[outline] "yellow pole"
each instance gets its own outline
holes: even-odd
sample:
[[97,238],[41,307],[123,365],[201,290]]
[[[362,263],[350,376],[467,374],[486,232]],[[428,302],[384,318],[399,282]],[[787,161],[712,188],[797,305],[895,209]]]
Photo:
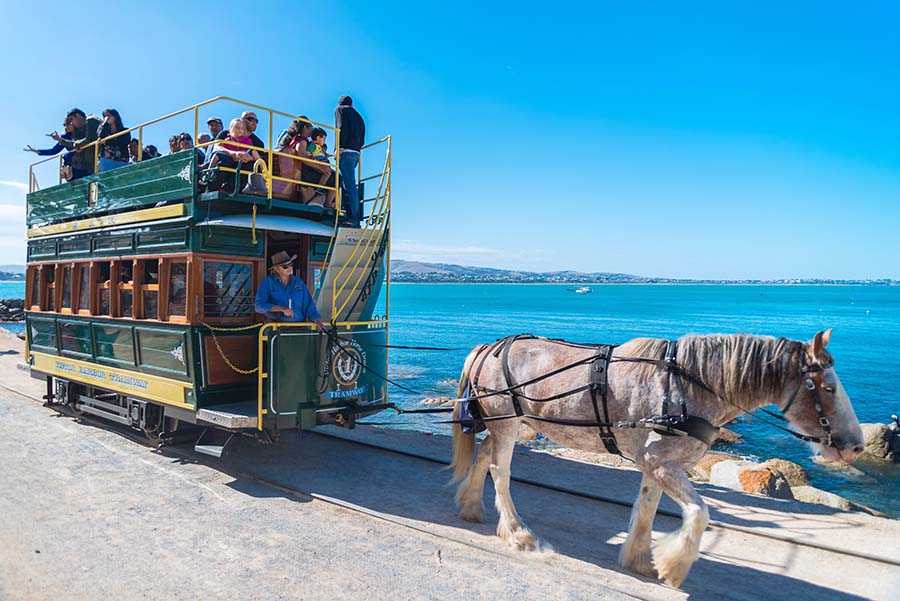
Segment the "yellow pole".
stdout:
[[138,156],[138,162],[142,161],[143,145],[142,141],[143,127],[141,126],[138,131],[138,139],[139,143]]
[[195,106],[194,111],[194,132],[193,139],[195,145],[198,141],[199,131],[199,106]]
[[265,176],[267,181],[267,196],[268,200],[272,200],[272,184],[273,152],[272,153],[273,145],[273,110],[268,110],[269,118],[268,154],[268,168]]

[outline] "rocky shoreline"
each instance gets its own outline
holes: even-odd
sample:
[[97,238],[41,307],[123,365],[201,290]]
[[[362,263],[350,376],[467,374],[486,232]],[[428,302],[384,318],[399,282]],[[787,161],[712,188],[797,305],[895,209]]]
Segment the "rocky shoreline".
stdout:
[[24,299],[9,298],[11,299],[0,299],[0,323],[5,323],[20,322],[24,321]]

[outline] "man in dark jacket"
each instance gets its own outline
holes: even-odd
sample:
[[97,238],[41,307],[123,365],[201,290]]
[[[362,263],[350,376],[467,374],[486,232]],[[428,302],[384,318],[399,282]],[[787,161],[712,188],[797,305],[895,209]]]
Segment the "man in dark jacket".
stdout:
[[338,224],[358,228],[360,216],[360,202],[356,177],[356,173],[360,158],[360,154],[365,138],[365,124],[361,114],[352,106],[352,98],[348,96],[340,96],[335,112],[335,127],[340,129],[340,147],[338,148],[339,158],[340,181],[342,190],[342,207],[345,211],[345,216]]

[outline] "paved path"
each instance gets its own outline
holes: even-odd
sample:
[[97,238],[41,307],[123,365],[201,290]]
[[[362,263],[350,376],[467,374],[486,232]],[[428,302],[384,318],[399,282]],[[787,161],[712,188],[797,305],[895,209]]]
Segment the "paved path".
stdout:
[[[511,492],[525,521],[555,552],[519,555],[505,548],[492,533],[496,523],[490,479],[486,488],[487,524],[473,525],[456,519],[446,472],[433,463],[320,435],[286,435],[276,447],[244,443],[236,456],[221,460],[175,456],[152,451],[111,430],[83,424],[0,389],[0,599],[198,599],[465,599],[469,598],[524,599],[896,599],[900,585],[900,522],[750,496],[705,486],[700,490],[712,505],[712,518],[753,532],[710,527],[704,537],[702,554],[680,591],[619,570],[614,561],[628,521],[628,508],[514,482]],[[578,463],[523,449],[516,452],[512,474],[629,502],[638,486],[635,472]],[[448,456],[449,440],[439,436],[362,428],[326,432],[438,458]],[[16,355],[0,355],[0,382],[42,395],[41,384],[15,368]],[[881,554],[888,562],[879,562],[758,535],[767,533],[859,553]],[[327,503],[330,497],[384,517],[372,517]],[[662,516],[654,524],[658,533],[676,528],[679,520]],[[316,497],[287,493],[286,487],[308,491]],[[267,486],[250,473],[282,486]]]

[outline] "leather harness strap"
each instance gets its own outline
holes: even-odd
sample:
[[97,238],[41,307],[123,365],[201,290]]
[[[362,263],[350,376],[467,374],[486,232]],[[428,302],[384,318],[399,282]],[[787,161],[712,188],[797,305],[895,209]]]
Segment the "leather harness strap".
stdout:
[[[622,455],[613,432],[608,407],[608,369],[613,346],[603,345],[598,348],[597,354],[590,366],[589,377],[589,382],[593,408],[598,427],[600,439],[609,454]],[[603,413],[602,420],[597,401],[598,392],[601,399]]]

